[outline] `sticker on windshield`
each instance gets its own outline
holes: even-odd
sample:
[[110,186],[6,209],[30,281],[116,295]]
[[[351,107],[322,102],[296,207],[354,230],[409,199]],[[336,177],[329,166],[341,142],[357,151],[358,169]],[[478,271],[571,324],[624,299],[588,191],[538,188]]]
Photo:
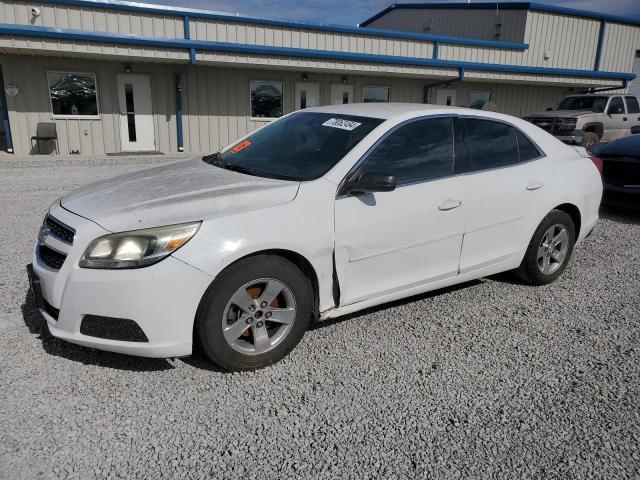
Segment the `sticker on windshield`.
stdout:
[[349,120],[342,119],[336,118],[332,118],[321,124],[324,126],[341,129],[351,131],[361,125],[361,123]]
[[230,151],[233,155],[243,150],[248,147],[252,144],[249,140],[245,140],[233,147]]

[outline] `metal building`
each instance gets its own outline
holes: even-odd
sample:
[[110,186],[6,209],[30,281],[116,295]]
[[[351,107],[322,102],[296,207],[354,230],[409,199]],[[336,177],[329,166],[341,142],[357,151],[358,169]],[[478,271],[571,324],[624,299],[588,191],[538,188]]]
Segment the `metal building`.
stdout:
[[[0,0],[0,114],[0,148],[20,154],[52,152],[94,154],[149,151],[172,152],[181,151],[212,152],[282,114],[314,105],[367,101],[425,102],[490,108],[520,116],[551,107],[567,93],[594,88],[628,89],[640,43],[640,23],[623,18],[527,3],[471,3],[391,6],[357,27],[333,26],[264,19],[222,13],[115,1],[77,0],[52,0],[36,2]],[[58,141],[39,142],[32,139],[48,124],[54,124]]]

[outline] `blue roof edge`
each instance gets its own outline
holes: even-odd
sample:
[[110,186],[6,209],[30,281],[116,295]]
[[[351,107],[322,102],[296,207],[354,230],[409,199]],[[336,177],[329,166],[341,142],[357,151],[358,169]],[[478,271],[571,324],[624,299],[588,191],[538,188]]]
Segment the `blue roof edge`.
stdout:
[[291,28],[302,28],[312,30],[354,34],[368,36],[379,36],[383,37],[436,42],[492,48],[519,50],[524,50],[528,49],[528,44],[493,40],[486,40],[463,37],[433,35],[410,32],[367,28],[361,28],[357,26],[350,26],[270,19],[247,15],[234,14],[223,12],[184,8],[116,0],[101,1],[97,0],[47,0],[48,4],[53,4],[138,12],[182,16],[187,16],[194,18],[234,21]]
[[93,32],[26,25],[0,24],[0,35],[9,35],[27,37],[37,37],[81,41],[89,41],[116,44],[150,46],[165,48],[178,48],[190,51],[191,49],[226,52],[325,59],[421,66],[441,68],[462,69],[508,73],[577,77],[626,81],[634,79],[635,75],[631,73],[565,69],[542,67],[530,67],[515,65],[493,64],[459,61],[344,52],[241,44],[175,38],[171,39],[123,34]]
[[[534,2],[499,2],[499,8],[505,10],[529,10],[546,12],[614,22],[637,26],[640,26],[640,19],[625,16],[605,14],[582,9],[576,9]],[[456,2],[449,3],[438,2],[436,3],[417,3],[409,4],[405,3],[393,4],[386,8],[359,24],[360,27],[364,27],[374,21],[386,14],[395,9],[496,9],[496,2],[482,2],[478,3]]]

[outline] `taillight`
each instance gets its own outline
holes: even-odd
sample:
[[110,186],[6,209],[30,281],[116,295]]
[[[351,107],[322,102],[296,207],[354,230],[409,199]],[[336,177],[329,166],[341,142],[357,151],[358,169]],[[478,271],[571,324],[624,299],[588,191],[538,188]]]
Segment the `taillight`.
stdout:
[[588,157],[590,158],[601,175],[603,172],[603,164],[602,160],[597,157],[593,156]]

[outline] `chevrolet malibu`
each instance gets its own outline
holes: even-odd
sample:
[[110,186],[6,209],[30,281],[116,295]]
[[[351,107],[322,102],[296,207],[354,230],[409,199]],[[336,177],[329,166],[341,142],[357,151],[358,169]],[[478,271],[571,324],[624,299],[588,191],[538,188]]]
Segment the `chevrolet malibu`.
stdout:
[[563,273],[575,247],[595,228],[603,185],[595,163],[527,121],[496,113],[456,108],[406,104],[354,104],[307,109],[287,115],[243,138],[218,153],[102,181],[68,193],[50,207],[38,236],[29,275],[34,296],[53,336],[88,347],[148,357],[190,356],[195,340],[212,361],[227,370],[257,369],[280,360],[298,344],[312,319],[331,318],[409,296],[513,269],[522,280],[535,285],[549,284]]

